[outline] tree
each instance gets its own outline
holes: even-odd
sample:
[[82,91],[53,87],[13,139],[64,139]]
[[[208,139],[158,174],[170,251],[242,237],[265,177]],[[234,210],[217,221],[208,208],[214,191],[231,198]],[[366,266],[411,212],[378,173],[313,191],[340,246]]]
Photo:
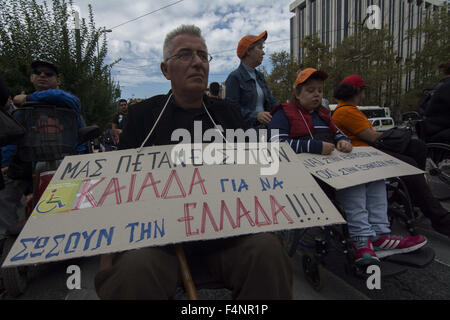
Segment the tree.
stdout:
[[330,76],[325,83],[324,95],[332,104],[337,102],[333,97],[334,90],[345,77],[351,74],[360,74],[370,86],[366,99],[365,104],[386,105],[393,105],[397,80],[399,67],[396,63],[396,54],[391,48],[392,38],[385,29],[379,30],[371,30],[357,26],[360,30],[346,38],[336,49],[331,50],[330,46],[322,43],[318,37],[309,36],[302,40],[300,45],[305,53],[302,61],[298,63],[284,51],[271,54],[273,69],[271,73],[266,75],[267,82],[274,96],[281,101],[285,101],[292,91],[292,86],[300,69],[311,67],[325,72]]
[[380,29],[368,29],[356,23],[355,28],[356,32],[344,39],[338,47],[333,52],[334,57],[333,66],[333,73],[330,80],[337,86],[343,78],[351,74],[357,74],[361,75],[370,87],[366,94],[365,105],[371,105],[390,106],[395,108],[395,88],[396,80],[398,76],[398,66],[396,63],[396,53],[392,47],[393,39],[386,28]]
[[269,75],[265,70],[264,72],[266,75],[266,81],[270,89],[273,96],[280,102],[285,102],[290,99],[291,95],[293,91],[293,85],[295,81],[297,75],[300,69],[300,65],[285,51],[272,53],[270,57],[273,68],[271,73]]
[[[308,36],[303,40],[301,41],[300,45],[303,49],[304,47],[305,55],[301,63],[301,69],[310,68],[314,68],[325,72],[330,76],[333,72],[333,68],[332,63],[333,55],[330,49],[330,46],[322,43],[318,37]],[[333,95],[333,87],[328,80],[326,81],[323,95],[326,99],[330,100]]]
[[88,124],[95,123],[103,125],[110,121],[116,108],[115,101],[120,95],[119,86],[111,79],[111,68],[118,60],[109,65],[104,63],[107,52],[107,44],[105,34],[100,45],[98,44],[104,29],[95,27],[94,14],[90,5],[88,21],[82,19],[79,34],[70,26],[74,24],[72,6],[72,1],[58,0],[53,0],[50,8],[46,1],[39,5],[36,0],[27,1],[23,0],[0,0],[0,65],[0,70],[14,94],[24,91],[29,92],[34,90],[29,80],[29,76],[31,72],[31,62],[36,59],[50,60],[57,65],[61,73],[61,88],[75,94],[81,101],[84,118]]
[[402,102],[406,110],[412,110],[416,111],[418,101],[424,89],[438,82],[442,76],[438,68],[439,64],[450,59],[450,39],[448,35],[450,34],[450,9],[449,5],[445,5],[432,13],[431,17],[425,17],[424,21],[421,25],[409,31],[407,39],[415,43],[419,42],[421,45],[419,50],[405,62],[404,68],[407,73],[411,74],[410,89],[403,95]]

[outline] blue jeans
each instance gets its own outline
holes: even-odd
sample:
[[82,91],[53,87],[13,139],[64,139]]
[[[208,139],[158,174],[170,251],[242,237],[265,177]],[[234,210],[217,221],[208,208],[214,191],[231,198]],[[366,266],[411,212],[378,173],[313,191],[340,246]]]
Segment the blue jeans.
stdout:
[[384,234],[390,234],[390,225],[387,214],[388,203],[387,202],[386,185],[384,179],[351,187],[336,191],[336,200],[338,204],[343,210],[346,216],[346,220],[348,225],[349,235],[352,239],[359,240],[366,240]]

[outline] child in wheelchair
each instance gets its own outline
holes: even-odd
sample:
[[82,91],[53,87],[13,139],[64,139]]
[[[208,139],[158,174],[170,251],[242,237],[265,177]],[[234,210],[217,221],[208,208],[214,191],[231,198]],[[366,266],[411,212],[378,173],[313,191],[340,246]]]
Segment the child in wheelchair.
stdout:
[[[287,141],[296,153],[304,152],[327,155],[331,154],[335,148],[342,152],[352,152],[352,146],[350,139],[340,132],[333,122],[329,109],[322,106],[324,80],[329,76],[325,73],[312,68],[308,68],[300,71],[295,82],[293,97],[289,103],[279,105],[272,110],[272,119],[269,125],[269,130],[278,129],[278,135],[271,135],[271,141]],[[355,263],[363,265],[376,264],[381,258],[400,253],[412,252],[424,246],[427,242],[426,238],[420,235],[402,237],[390,235],[391,231],[387,213],[387,205],[386,185],[384,179],[335,191],[335,199],[338,205],[344,212],[355,257]]]
[[[377,145],[378,140],[382,134],[381,132],[376,132],[368,119],[357,107],[364,101],[367,86],[361,76],[357,75],[350,75],[341,81],[340,85],[335,89],[334,96],[339,102],[332,116],[334,123],[351,139],[353,146],[362,146]],[[413,206],[418,207],[423,215],[430,220],[432,228],[443,235],[450,236],[450,214],[447,209],[443,206],[433,193],[423,174],[416,174],[401,177],[411,198]],[[430,155],[435,154],[430,158],[435,158],[436,152],[441,155],[445,148],[434,148],[418,139],[409,139],[408,143],[404,147],[394,151],[385,149],[383,146],[375,146],[380,150],[398,159],[427,172],[426,166]],[[445,173],[437,166],[434,174],[441,178],[445,178]],[[418,134],[420,138],[420,132]]]

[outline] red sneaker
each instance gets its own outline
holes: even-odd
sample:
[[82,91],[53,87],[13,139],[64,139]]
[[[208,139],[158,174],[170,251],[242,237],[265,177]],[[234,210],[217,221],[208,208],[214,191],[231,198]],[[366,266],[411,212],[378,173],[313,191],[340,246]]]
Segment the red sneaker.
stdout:
[[385,236],[387,235],[381,237],[376,241],[373,244],[374,249],[377,257],[380,258],[402,253],[406,253],[414,251],[422,247],[427,243],[427,239],[423,235],[400,237],[402,236]]

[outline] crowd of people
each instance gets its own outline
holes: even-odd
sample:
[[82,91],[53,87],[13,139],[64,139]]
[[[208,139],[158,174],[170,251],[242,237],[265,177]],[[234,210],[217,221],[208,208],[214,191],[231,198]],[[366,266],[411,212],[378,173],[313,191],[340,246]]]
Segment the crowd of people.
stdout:
[[[258,35],[246,35],[238,42],[237,51],[241,65],[226,78],[224,100],[220,83],[211,83],[207,96],[210,55],[200,29],[192,25],[183,25],[168,33],[164,41],[163,58],[159,68],[171,85],[171,91],[137,103],[123,99],[119,101],[120,109],[104,132],[119,149],[172,144],[171,133],[180,127],[188,130],[194,138],[194,121],[202,121],[202,130],[220,127],[224,129],[277,129],[278,134],[270,136],[271,141],[286,141],[296,153],[330,154],[335,150],[350,152],[357,147],[374,145],[381,134],[375,131],[367,118],[357,107],[363,103],[368,86],[360,75],[348,75],[333,92],[338,105],[333,115],[324,103],[323,90],[328,74],[310,67],[300,71],[293,86],[292,99],[286,103],[280,103],[273,97],[262,73],[255,69],[263,62],[264,44],[268,36],[266,31]],[[276,233],[260,233],[203,242],[191,242],[183,245],[188,258],[202,256],[210,271],[230,289],[234,299],[292,299],[293,268],[280,239]],[[357,264],[366,265],[379,262],[380,258],[395,254],[414,251],[424,246],[428,240],[422,235],[401,237],[392,235],[387,213],[386,183],[383,179],[336,191],[319,181],[319,185],[341,210],[346,220]],[[172,299],[181,282],[180,267],[172,245],[168,245],[103,255],[101,259],[101,269],[95,277],[95,288],[100,299]],[[32,64],[33,73],[30,78],[36,89],[35,94],[19,94],[13,100],[17,108],[26,101],[43,100],[53,103],[61,101],[68,104],[79,114],[79,99],[59,89],[58,69],[52,64],[40,61]],[[450,214],[433,196],[422,174],[402,177],[414,203],[432,223],[432,227],[439,233],[450,236]],[[7,173],[5,187],[0,193],[0,230],[3,235],[29,185],[24,178],[14,180],[3,167],[10,167],[8,155],[2,160],[2,172]],[[434,130],[432,134],[443,131],[444,138],[448,134],[450,117],[449,81],[450,75],[450,61],[443,67],[446,77],[434,95],[427,118]],[[425,169],[426,146],[422,140],[411,139],[405,151],[400,153],[381,150],[420,169]],[[10,93],[2,89],[1,106],[10,107],[10,100],[3,98]],[[431,114],[435,108],[442,116]]]

